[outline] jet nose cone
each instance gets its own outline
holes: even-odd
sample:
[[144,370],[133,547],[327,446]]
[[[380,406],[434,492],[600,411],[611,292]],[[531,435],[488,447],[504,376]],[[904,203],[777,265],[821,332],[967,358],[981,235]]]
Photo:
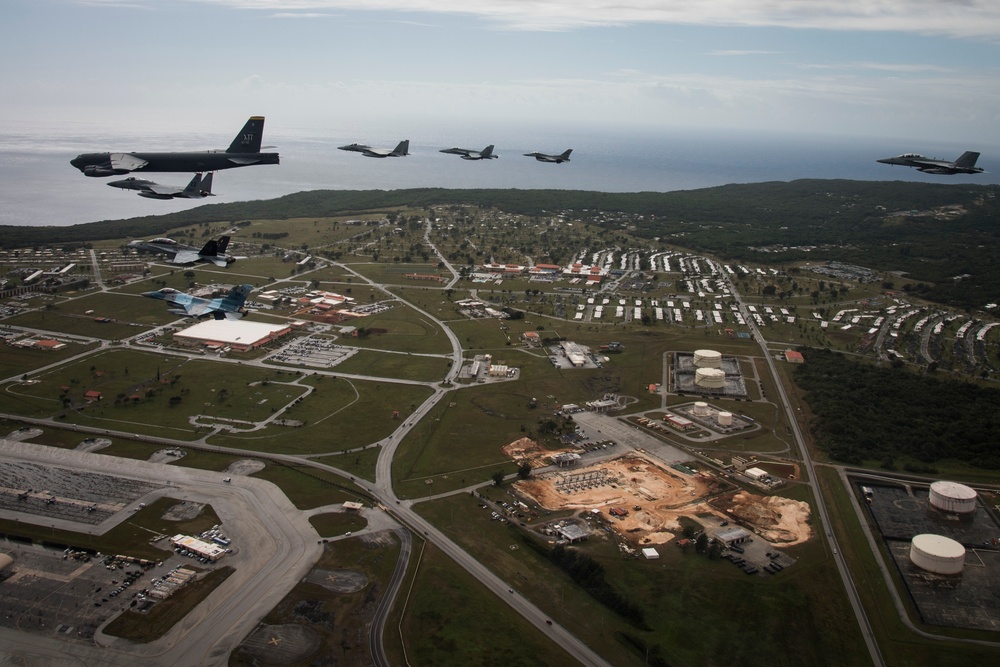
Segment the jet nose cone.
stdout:
[[78,156],[69,162],[75,168],[81,169],[83,165],[83,161],[80,156]]

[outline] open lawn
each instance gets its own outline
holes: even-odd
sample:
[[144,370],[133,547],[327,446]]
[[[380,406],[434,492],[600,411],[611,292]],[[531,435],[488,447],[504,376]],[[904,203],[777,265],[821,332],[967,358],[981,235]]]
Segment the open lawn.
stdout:
[[431,357],[422,355],[362,350],[337,365],[334,370],[346,374],[365,375],[373,377],[383,377],[430,382],[442,380],[451,368],[451,359],[437,356]]
[[430,390],[425,387],[384,382],[351,380],[314,375],[303,379],[302,384],[315,387],[316,392],[284,413],[284,419],[299,421],[302,425],[284,426],[270,426],[266,429],[240,434],[215,435],[209,439],[211,444],[262,451],[298,454],[313,454],[327,452],[338,452],[364,446],[387,437],[395,431],[399,424],[391,415],[397,409],[403,418],[430,396]]

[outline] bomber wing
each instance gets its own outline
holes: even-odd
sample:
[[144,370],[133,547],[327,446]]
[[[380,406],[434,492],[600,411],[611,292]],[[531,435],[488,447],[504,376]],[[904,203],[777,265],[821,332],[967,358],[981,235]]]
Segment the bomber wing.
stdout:
[[129,171],[139,170],[149,163],[145,160],[141,159],[130,153],[111,153],[109,157],[111,164],[114,169]]

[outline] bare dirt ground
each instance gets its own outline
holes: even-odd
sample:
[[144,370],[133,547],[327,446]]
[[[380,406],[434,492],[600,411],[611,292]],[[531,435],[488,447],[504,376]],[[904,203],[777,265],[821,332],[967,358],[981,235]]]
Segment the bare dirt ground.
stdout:
[[770,542],[791,545],[807,541],[811,536],[811,529],[808,523],[810,516],[810,508],[808,503],[777,496],[759,496],[744,491],[740,491],[711,501],[712,506],[743,524],[750,526],[760,535]]
[[[662,544],[670,541],[681,529],[679,518],[684,515],[693,518],[706,513],[714,514],[724,520],[736,520],[770,542],[794,544],[807,540],[811,534],[808,524],[809,506],[805,503],[775,496],[763,497],[742,491],[726,493],[732,486],[711,474],[702,472],[692,476],[664,468],[637,454],[629,454],[611,460],[584,467],[570,467],[514,483],[519,492],[532,498],[539,506],[552,510],[574,509],[583,512],[598,510],[614,529],[630,541],[639,544]],[[531,457],[531,440],[522,439],[504,447],[504,452],[510,456]],[[609,510],[614,509],[628,513],[622,516],[612,516]]]

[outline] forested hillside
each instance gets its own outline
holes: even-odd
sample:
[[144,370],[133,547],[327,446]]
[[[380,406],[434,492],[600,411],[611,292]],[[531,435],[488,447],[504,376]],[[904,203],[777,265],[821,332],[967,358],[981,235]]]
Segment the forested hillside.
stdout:
[[945,459],[960,461],[979,468],[1000,469],[1000,453],[995,444],[1000,421],[1000,391],[981,387],[971,383],[916,375],[905,368],[881,368],[852,360],[835,351],[802,348],[806,363],[796,368],[794,378],[815,416],[812,428],[817,444],[837,462],[852,464],[876,462],[889,469],[899,466],[917,472],[932,472],[931,465]]

